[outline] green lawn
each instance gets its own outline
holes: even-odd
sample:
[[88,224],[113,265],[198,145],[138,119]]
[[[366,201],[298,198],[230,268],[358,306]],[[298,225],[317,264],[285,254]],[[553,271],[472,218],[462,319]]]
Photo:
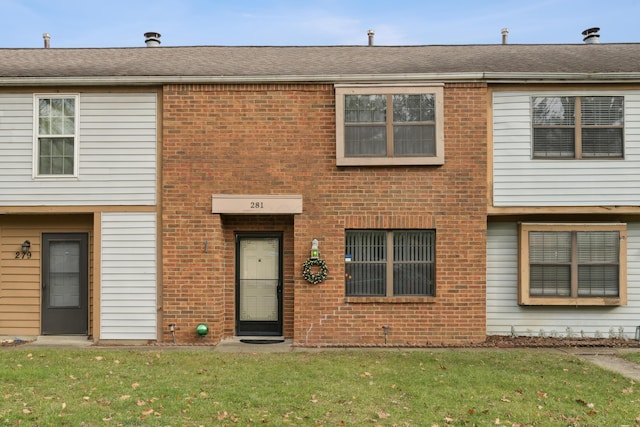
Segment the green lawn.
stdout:
[[135,350],[97,349],[69,350],[0,348],[0,425],[49,426],[216,426],[298,425],[303,426],[451,426],[591,425],[606,426],[640,424],[640,394],[632,381],[573,357],[546,350],[358,350],[254,354],[231,354],[205,350]]

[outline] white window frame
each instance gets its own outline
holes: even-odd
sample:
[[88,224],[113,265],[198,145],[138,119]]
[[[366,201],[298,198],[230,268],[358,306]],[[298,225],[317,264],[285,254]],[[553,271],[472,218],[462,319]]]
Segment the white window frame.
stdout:
[[[34,94],[33,103],[33,154],[32,175],[34,179],[43,180],[64,180],[73,179],[78,177],[79,165],[79,119],[80,115],[79,94],[48,94]],[[65,136],[69,137],[73,137],[74,143],[74,149],[73,162],[74,160],[73,174],[39,174],[40,148],[39,139],[41,136],[39,133],[39,101],[42,99],[74,99],[74,111],[75,115],[74,122],[74,134],[55,135],[61,137]]]
[[[419,165],[444,165],[444,123],[443,90],[444,84],[431,84],[427,85],[335,85],[336,105],[336,166],[386,166]],[[391,94],[433,94],[435,98],[435,132],[436,152],[435,156],[402,156],[394,157],[389,155],[377,157],[345,157],[345,100],[345,95],[387,95]]]
[[[521,223],[519,227],[519,242],[518,301],[520,305],[569,306],[618,306],[627,304],[627,225],[623,223]],[[551,296],[547,297],[530,295],[530,282],[529,231],[555,231],[559,232],[596,231],[618,231],[620,236],[619,249],[619,270],[618,297],[593,297],[577,296],[573,290],[570,296]]]

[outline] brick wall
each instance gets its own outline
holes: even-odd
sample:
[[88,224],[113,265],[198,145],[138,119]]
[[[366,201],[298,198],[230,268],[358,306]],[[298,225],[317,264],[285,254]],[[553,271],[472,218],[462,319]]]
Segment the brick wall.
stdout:
[[[335,98],[332,84],[253,85],[168,85],[163,90],[163,172],[162,183],[163,211],[163,340],[171,339],[165,324],[177,323],[177,341],[197,341],[194,326],[204,320],[212,331],[203,341],[212,343],[234,335],[234,231],[284,231],[285,312],[284,332],[296,345],[315,346],[364,345],[425,345],[458,344],[485,340],[485,256],[487,169],[487,90],[485,84],[447,84],[444,91],[445,125],[445,165],[420,167],[335,167]],[[436,228],[436,297],[387,300],[344,298],[344,231],[350,228]],[[280,217],[228,216],[211,214],[211,195],[215,193],[238,194],[303,194],[303,214]],[[309,285],[300,275],[313,238],[319,239],[321,255],[327,262],[330,279],[318,285]]]

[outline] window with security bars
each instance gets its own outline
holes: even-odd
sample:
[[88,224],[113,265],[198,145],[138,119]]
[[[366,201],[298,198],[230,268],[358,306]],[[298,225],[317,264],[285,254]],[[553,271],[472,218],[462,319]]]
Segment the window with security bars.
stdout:
[[624,255],[626,251],[626,228],[624,224],[571,225],[548,225],[522,224],[521,239],[527,247],[520,247],[525,254],[522,261],[525,265],[521,270],[521,303],[537,303],[566,304],[567,299],[572,300],[571,305],[579,299],[586,305],[591,298],[597,299],[597,304],[618,303],[625,290],[624,272],[626,264]]
[[399,165],[442,164],[444,160],[443,115],[442,106],[443,90],[441,85],[420,87],[396,86],[381,86],[336,87],[337,157],[337,166],[362,165]]
[[532,100],[533,146],[533,158],[563,159],[623,158],[624,154],[624,97],[620,96],[533,96]]
[[35,125],[36,133],[35,150],[37,154],[35,164],[36,176],[74,176],[76,172],[76,150],[77,100],[75,96],[36,96],[36,121]]
[[345,288],[347,296],[435,296],[435,230],[396,230],[392,231],[376,230],[347,230],[345,240]]

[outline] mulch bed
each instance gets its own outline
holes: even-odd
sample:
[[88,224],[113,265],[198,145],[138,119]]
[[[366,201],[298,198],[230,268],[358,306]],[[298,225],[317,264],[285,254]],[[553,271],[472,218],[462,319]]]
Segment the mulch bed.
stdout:
[[517,348],[546,348],[569,347],[590,347],[613,348],[640,348],[640,342],[632,339],[610,338],[573,338],[522,336],[488,336],[485,342],[477,346],[480,347]]
[[0,347],[15,347],[32,341],[28,341],[19,339],[14,339],[12,340],[1,340],[0,343]]

